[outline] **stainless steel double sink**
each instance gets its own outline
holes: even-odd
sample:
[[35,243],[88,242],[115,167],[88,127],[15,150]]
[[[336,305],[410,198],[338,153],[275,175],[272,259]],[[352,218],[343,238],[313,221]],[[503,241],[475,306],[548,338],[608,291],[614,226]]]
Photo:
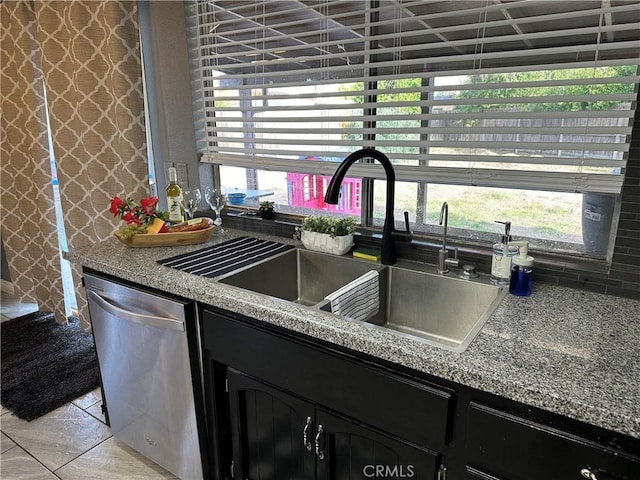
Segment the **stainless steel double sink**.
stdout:
[[452,273],[447,276],[435,274],[435,267],[419,264],[387,266],[354,258],[321,253],[303,249],[295,249],[230,274],[218,281],[222,283],[300,304],[308,307],[330,311],[330,306],[325,296],[370,271],[375,270],[379,272],[379,313],[366,321],[374,328],[380,328],[402,336],[408,336],[438,347],[457,352],[464,351],[505,296],[506,289],[491,285],[485,275],[474,279],[460,279]]

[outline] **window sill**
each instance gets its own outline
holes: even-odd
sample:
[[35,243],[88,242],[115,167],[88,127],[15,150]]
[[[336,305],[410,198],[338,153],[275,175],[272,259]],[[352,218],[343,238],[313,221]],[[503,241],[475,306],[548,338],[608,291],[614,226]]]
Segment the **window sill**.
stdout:
[[[225,222],[238,228],[272,234],[283,237],[292,237],[302,217],[295,215],[278,213],[275,220],[263,220],[250,208],[239,208],[228,208],[224,215]],[[546,270],[558,272],[587,273],[602,275],[607,275],[610,269],[610,263],[605,260],[582,257],[575,255],[538,251],[534,249],[529,251],[535,259],[536,266],[542,267]],[[451,252],[456,247],[462,263],[468,263],[476,265],[480,271],[489,272],[491,263],[492,251],[492,243],[470,240],[458,237],[448,238],[447,246]],[[421,261],[435,264],[437,260],[437,253],[442,245],[442,238],[435,235],[430,235],[422,233],[414,233],[414,241],[410,244],[397,242],[398,256],[403,259]],[[379,248],[381,236],[381,231],[376,229],[360,227],[354,237],[355,245],[361,245],[371,248]]]

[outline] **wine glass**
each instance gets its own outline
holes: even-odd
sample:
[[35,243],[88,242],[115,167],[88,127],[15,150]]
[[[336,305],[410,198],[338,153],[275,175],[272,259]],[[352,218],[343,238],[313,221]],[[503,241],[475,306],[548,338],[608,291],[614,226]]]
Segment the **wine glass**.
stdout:
[[196,189],[184,190],[183,193],[182,205],[187,215],[188,220],[193,218],[196,211],[199,208],[201,200],[201,193],[199,189],[195,188]]
[[205,195],[205,199],[211,209],[215,212],[216,216],[214,223],[216,226],[221,227],[222,223],[221,213],[223,209],[226,204],[226,190],[222,187],[217,189],[210,186],[206,188]]

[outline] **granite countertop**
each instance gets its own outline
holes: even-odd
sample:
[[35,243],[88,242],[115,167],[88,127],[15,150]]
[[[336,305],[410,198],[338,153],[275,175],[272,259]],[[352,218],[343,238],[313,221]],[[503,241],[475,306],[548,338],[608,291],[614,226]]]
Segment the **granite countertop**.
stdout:
[[[226,235],[215,235],[205,244],[181,247],[129,248],[114,238],[91,246],[73,249],[64,255],[68,260],[117,277],[238,313],[443,378],[640,439],[640,404],[638,392],[640,367],[640,301],[560,287],[537,282],[530,297],[507,296],[465,352],[455,353],[330,314],[251,292],[159,265],[155,261],[248,234],[228,229]],[[250,236],[295,244],[292,240],[251,233]]]

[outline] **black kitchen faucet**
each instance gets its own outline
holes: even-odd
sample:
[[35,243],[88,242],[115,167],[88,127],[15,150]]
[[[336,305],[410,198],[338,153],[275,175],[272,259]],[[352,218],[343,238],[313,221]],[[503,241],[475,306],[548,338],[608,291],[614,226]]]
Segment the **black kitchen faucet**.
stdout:
[[385,218],[382,237],[381,254],[381,263],[387,265],[392,265],[396,263],[397,258],[395,244],[396,239],[408,242],[412,242],[412,234],[409,228],[408,212],[404,212],[406,230],[396,230],[394,216],[395,173],[391,162],[385,154],[372,148],[365,148],[352,153],[344,159],[335,172],[329,184],[326,192],[324,202],[331,204],[337,204],[339,197],[341,184],[349,168],[357,161],[364,158],[372,158],[378,161],[384,168],[386,175],[386,197]]

